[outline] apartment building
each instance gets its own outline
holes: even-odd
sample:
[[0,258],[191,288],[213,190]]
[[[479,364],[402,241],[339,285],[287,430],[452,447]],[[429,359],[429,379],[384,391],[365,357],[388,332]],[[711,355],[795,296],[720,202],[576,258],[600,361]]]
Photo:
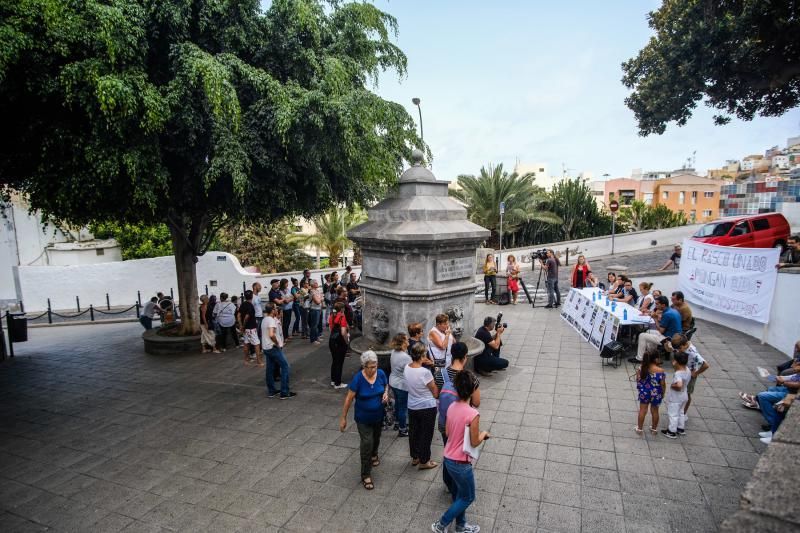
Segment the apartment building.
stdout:
[[711,220],[719,217],[719,208],[721,181],[702,177],[692,174],[675,171],[670,178],[651,180],[637,180],[626,178],[619,178],[605,182],[605,201],[606,205],[612,200],[617,200],[622,208],[631,204],[635,200],[640,200],[649,205],[664,205],[673,211],[684,213],[688,220],[699,222]]

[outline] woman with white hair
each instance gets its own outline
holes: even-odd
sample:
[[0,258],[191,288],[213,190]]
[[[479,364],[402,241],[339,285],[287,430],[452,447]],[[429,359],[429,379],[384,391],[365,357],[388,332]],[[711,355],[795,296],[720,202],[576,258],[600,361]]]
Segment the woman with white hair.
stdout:
[[375,489],[371,474],[372,467],[377,467],[380,463],[378,454],[384,414],[384,406],[388,401],[388,381],[384,371],[378,368],[378,360],[375,352],[370,350],[364,352],[360,358],[362,370],[356,373],[349,385],[340,420],[340,431],[344,432],[347,426],[347,417],[351,405],[355,400],[354,417],[360,437],[361,477],[364,488],[368,490]]

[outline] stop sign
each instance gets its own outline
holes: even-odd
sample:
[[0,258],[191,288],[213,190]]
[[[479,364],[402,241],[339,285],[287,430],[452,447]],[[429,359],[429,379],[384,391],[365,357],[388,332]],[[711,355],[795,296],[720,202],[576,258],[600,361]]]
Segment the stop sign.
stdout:
[[619,209],[619,205],[618,201],[614,200],[612,200],[609,204],[609,208],[612,213],[617,211]]

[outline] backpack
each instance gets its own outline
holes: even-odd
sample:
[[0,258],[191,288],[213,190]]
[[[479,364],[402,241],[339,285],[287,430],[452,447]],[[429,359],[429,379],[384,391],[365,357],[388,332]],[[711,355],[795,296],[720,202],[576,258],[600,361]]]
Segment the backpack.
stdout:
[[440,431],[444,431],[446,426],[446,415],[448,409],[452,403],[458,400],[458,396],[452,383],[446,368],[443,368],[441,374],[443,378],[443,386],[439,393],[438,406],[438,426]]
[[505,293],[500,294],[498,300],[498,305],[509,305],[510,303],[510,294],[507,292],[503,292]]

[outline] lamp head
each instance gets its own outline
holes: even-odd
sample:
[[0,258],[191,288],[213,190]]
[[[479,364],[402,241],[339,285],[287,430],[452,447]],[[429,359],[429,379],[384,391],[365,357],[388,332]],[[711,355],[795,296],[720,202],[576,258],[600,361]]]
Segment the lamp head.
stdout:
[[413,98],[412,99],[412,103],[417,106],[419,106],[421,102],[420,98],[415,97]]

